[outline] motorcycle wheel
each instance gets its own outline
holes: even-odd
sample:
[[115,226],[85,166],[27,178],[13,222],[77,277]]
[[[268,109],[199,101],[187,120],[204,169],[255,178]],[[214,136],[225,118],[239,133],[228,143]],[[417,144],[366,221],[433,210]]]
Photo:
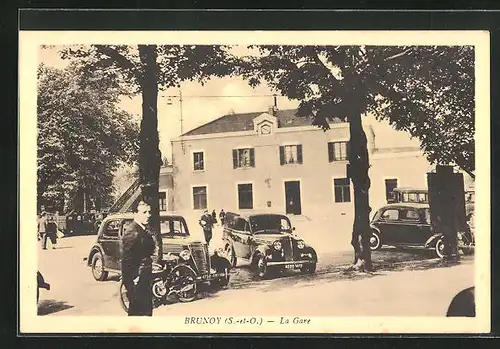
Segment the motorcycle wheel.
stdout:
[[183,264],[179,264],[173,268],[170,274],[170,289],[174,289],[177,290],[176,296],[180,302],[190,302],[196,299],[198,291],[197,287],[196,274],[193,269]]

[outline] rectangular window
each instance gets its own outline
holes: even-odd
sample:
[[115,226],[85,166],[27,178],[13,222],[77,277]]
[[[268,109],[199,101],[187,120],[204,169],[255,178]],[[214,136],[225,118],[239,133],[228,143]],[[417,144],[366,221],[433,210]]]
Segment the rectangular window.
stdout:
[[351,201],[350,194],[350,182],[348,178],[337,178],[335,179],[334,180],[334,184],[335,202],[349,202]]
[[162,211],[167,211],[167,205],[166,196],[166,192],[159,192],[159,210]]
[[242,149],[233,149],[233,168],[255,167],[255,158],[254,149],[252,148],[244,148]]
[[197,187],[193,187],[193,197],[194,209],[198,210],[201,209],[206,209],[207,207],[207,191],[206,186],[201,186]]
[[395,199],[393,191],[396,187],[397,189],[397,184],[398,180],[396,179],[385,179],[386,198],[387,201]]
[[302,149],[302,145],[286,145],[284,146],[280,146],[280,163],[281,165],[288,164],[302,164],[303,162]]
[[202,152],[194,152],[193,155],[193,167],[195,171],[199,171],[204,170],[204,153]]
[[329,142],[328,145],[328,153],[329,161],[330,163],[336,161],[343,161],[348,160],[349,154],[349,150],[350,146],[348,141],[342,141],[340,142]]
[[238,203],[239,209],[252,209],[253,207],[253,193],[252,184],[238,184]]

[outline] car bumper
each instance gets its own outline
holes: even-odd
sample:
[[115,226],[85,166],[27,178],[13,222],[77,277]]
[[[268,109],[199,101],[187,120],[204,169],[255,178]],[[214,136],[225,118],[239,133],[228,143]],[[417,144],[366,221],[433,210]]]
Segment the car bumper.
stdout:
[[303,265],[314,264],[317,262],[313,260],[299,260],[297,261],[267,261],[267,265],[268,267],[271,266],[297,266],[297,268],[299,268],[303,266]]

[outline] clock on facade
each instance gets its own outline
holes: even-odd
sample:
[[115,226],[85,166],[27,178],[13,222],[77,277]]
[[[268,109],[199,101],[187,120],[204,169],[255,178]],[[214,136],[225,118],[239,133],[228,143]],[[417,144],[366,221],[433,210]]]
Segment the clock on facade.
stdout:
[[271,132],[271,125],[267,124],[266,125],[262,125],[261,128],[261,134],[270,134]]

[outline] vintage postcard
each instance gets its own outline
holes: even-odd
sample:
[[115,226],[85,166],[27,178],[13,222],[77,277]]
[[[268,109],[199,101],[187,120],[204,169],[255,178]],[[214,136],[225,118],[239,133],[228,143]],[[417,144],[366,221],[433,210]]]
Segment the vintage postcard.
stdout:
[[490,151],[489,33],[485,31],[120,31],[21,31],[19,35],[19,125],[20,173],[19,289],[21,333],[374,333],[486,333],[490,331]]

